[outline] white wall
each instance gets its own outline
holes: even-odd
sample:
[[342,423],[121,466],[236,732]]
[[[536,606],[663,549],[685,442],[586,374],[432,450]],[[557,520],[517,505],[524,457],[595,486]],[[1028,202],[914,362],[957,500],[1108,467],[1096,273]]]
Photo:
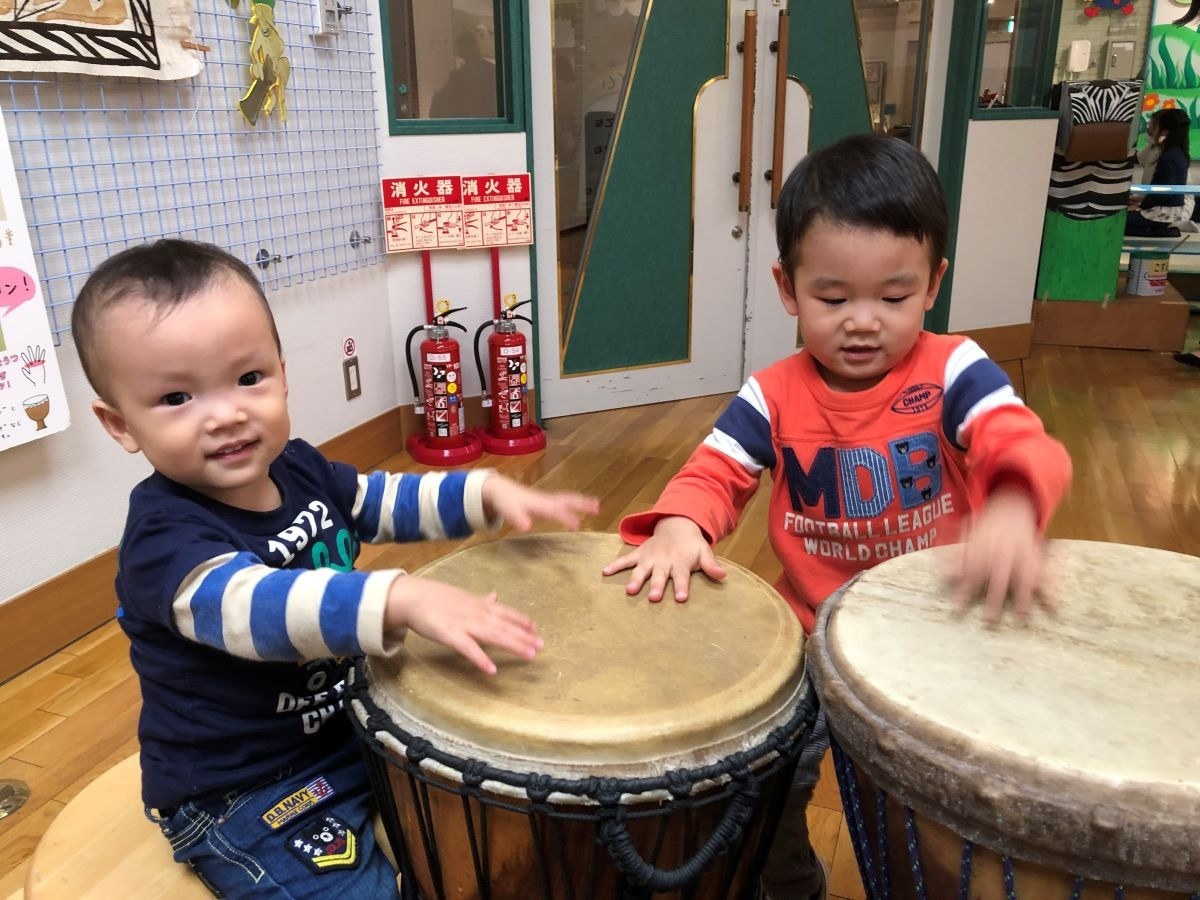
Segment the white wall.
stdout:
[[953,4],[943,2],[935,2],[933,7],[927,65],[926,89],[923,121],[920,145],[922,150],[936,169],[938,165],[944,107],[944,98],[948,68],[950,37],[953,13]]
[[1005,121],[973,121],[969,124],[948,330],[957,331],[1030,322],[1057,119]]
[[912,80],[916,75],[908,65],[909,44],[919,42],[920,36],[921,0],[898,0],[894,6],[860,8],[856,10],[862,58],[866,62],[881,61],[886,64],[883,98],[884,105],[893,105],[895,112],[887,114],[892,124],[912,123]]
[[1011,35],[989,35],[985,44],[980,82],[980,95],[990,89],[1002,99],[1007,96],[1010,57],[1012,49]]
[[[406,331],[424,319],[424,294],[419,254],[395,254],[381,264],[268,294],[286,353],[294,434],[317,444],[412,399],[401,346]],[[0,453],[0,515],[5,537],[0,544],[0,604],[117,545],[123,527],[129,490],[149,471],[143,459],[125,454],[102,430],[89,409],[93,394],[82,374],[70,337],[57,349],[73,423],[65,432]],[[370,13],[383,176],[471,172],[526,172],[524,134],[394,138],[388,135],[379,16]],[[492,313],[491,274],[488,251],[434,253],[435,292],[471,309],[457,317],[471,332]],[[524,247],[501,252],[503,289],[528,298],[530,282],[529,251]],[[341,341],[348,336],[356,338],[363,392],[355,401],[344,400]],[[464,359],[469,362],[466,395],[480,393],[470,350],[464,342]],[[552,192],[543,192],[549,204],[546,227],[554,234]],[[547,295],[553,303],[553,283]],[[547,266],[553,271],[552,251]]]
[[[1132,41],[1134,45],[1135,66],[1134,77],[1141,77],[1145,61],[1146,47],[1152,17],[1155,24],[1168,24],[1187,10],[1187,3],[1158,1],[1135,4],[1132,14],[1103,12],[1094,18],[1086,17],[1082,4],[1064,3],[1062,7],[1053,80],[1060,81],[1065,79],[1080,80],[1114,77],[1106,70],[1111,41]],[[1070,44],[1075,40],[1085,40],[1090,43],[1089,64],[1083,71],[1068,71]]]
[[885,61],[888,65],[888,76],[893,64],[893,54],[897,22],[897,7],[885,7],[869,8],[855,10],[859,29],[861,55],[864,61]]
[[[391,136],[387,125],[385,80],[382,65],[382,41],[376,16],[371,42],[379,64],[375,67],[374,84],[378,100],[382,177],[387,178],[445,174],[507,174],[527,172],[526,136],[523,132],[506,134]],[[479,324],[492,318],[493,300],[490,250],[483,249],[434,251],[431,256],[434,299],[448,298],[454,307],[469,307],[452,318],[468,328],[468,335],[452,330],[461,345],[466,396],[477,396],[481,392],[470,343]],[[411,329],[425,321],[425,290],[420,252],[390,254],[384,265],[391,342],[395,360],[394,382],[398,404],[411,404],[414,399],[404,359],[404,339]],[[500,250],[502,292],[516,293],[521,301],[531,298],[530,253],[528,247],[513,247]],[[555,214],[552,173],[549,180],[534,184],[535,201],[534,224],[540,251],[548,227],[551,242],[545,265],[554,268]],[[555,303],[556,288],[552,285],[541,301]],[[549,123],[544,132],[553,152],[553,130]],[[527,339],[531,341],[529,326],[521,325]],[[529,316],[528,306],[518,311]],[[422,338],[413,338],[414,349]]]
[[[391,137],[384,132],[380,137],[382,170],[384,178],[445,174],[519,173],[527,171],[524,134],[478,135],[442,135]],[[466,397],[481,393],[470,344],[479,325],[492,318],[493,300],[490,250],[484,249],[434,251],[431,256],[434,299],[448,298],[454,307],[469,307],[451,318],[468,328],[468,334],[451,330],[461,346]],[[411,404],[414,398],[404,359],[404,339],[411,329],[425,321],[425,292],[421,253],[391,253],[384,264],[392,337],[396,364],[395,381],[399,404]],[[529,248],[513,247],[500,250],[502,292],[517,294],[520,300],[529,299],[531,281]],[[549,190],[550,233],[554,237],[554,196]],[[542,301],[554,303],[554,288]],[[414,352],[422,337],[413,338]],[[529,326],[521,326],[529,340]],[[528,316],[528,306],[517,311]],[[535,208],[535,229],[539,211]]]

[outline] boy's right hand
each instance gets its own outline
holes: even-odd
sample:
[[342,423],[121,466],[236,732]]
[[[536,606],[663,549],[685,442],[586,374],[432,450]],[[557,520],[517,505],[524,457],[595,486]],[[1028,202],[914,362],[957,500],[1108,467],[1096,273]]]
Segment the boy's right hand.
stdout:
[[668,580],[673,581],[675,601],[683,603],[687,600],[691,572],[699,570],[711,578],[721,581],[726,574],[699,526],[687,517],[672,516],[664,518],[657,523],[653,535],[642,544],[605,567],[601,572],[607,576],[626,569],[633,569],[625,591],[631,596],[638,594],[645,583],[649,581],[648,599],[653,602],[661,601]]
[[516,610],[499,603],[495,592],[482,597],[457,587],[418,576],[402,574],[392,582],[385,607],[384,634],[394,635],[406,628],[457,651],[488,675],[495,674],[496,666],[480,645],[485,644],[507,650],[525,659],[532,659],[543,643],[532,620]]

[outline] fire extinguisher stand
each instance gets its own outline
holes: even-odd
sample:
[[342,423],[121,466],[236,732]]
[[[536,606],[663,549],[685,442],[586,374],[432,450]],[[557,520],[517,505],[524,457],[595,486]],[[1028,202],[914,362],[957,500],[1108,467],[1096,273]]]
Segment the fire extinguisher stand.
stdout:
[[[451,308],[449,301],[440,300],[435,311],[433,296],[430,252],[425,249],[422,253],[427,323],[411,330],[405,341],[406,357],[415,400],[415,411],[425,419],[423,432],[413,433],[406,442],[407,451],[419,463],[431,466],[458,466],[480,458],[483,448],[478,436],[465,428],[462,391],[461,362],[458,342],[448,334],[451,327],[467,332],[467,328],[447,317],[466,308]],[[427,331],[427,336],[420,346],[422,382],[419,386],[411,351],[412,339],[422,331]]]
[[[483,405],[490,408],[489,425],[475,430],[483,447],[489,453],[500,455],[519,455],[543,449],[546,444],[545,432],[532,419],[528,393],[531,368],[525,338],[517,328],[517,319],[533,324],[530,318],[515,313],[515,309],[532,301],[517,302],[516,294],[510,294],[501,299],[498,248],[492,248],[493,295],[495,318],[481,325],[474,336],[474,355],[483,391]],[[488,339],[488,369],[486,378],[478,341],[489,324],[494,328]]]

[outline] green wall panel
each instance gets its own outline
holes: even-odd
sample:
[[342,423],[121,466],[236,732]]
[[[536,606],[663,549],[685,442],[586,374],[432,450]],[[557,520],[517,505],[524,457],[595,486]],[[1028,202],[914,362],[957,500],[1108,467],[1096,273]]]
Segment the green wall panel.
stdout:
[[642,46],[631,76],[624,113],[613,140],[609,172],[594,212],[584,278],[577,300],[563,365],[565,375],[687,359],[689,350],[693,113],[696,96],[706,82],[725,73],[726,31],[726,0],[653,0],[646,17]]
[[1047,299],[1094,301],[1106,301],[1115,296],[1123,234],[1126,217],[1123,212],[1098,219],[1076,221],[1048,209],[1045,216],[1042,245],[1035,296],[1038,300]]
[[810,95],[812,107],[810,149],[821,148],[847,135],[872,132],[856,21],[852,3],[827,0],[793,0],[790,7],[789,50],[788,74],[804,85]]

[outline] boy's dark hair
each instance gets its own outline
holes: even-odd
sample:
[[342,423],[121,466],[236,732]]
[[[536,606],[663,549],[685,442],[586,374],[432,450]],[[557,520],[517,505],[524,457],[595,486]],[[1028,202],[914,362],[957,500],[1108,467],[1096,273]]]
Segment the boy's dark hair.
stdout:
[[1189,132],[1191,127],[1189,116],[1184,110],[1177,108],[1169,108],[1156,111],[1150,116],[1150,121],[1155,123],[1159,132],[1165,136],[1161,146],[1163,151],[1175,147],[1179,147],[1190,160]]
[[901,139],[880,135],[853,135],[807,155],[791,172],[781,190],[776,211],[776,232],[780,259],[789,278],[796,267],[799,244],[815,219],[822,218],[841,225],[881,230],[929,244],[931,263],[935,269],[944,257],[948,230],[948,216],[942,187],[936,172],[922,153]]
[[161,239],[152,243],[131,247],[112,256],[95,269],[85,283],[74,304],[71,320],[72,333],[85,375],[95,391],[103,397],[102,378],[95,368],[94,348],[96,328],[103,316],[123,301],[135,297],[156,306],[160,315],[164,315],[202,291],[221,275],[237,277],[253,290],[266,312],[277,348],[282,350],[274,319],[259,280],[245,263],[215,245],[179,239]]

